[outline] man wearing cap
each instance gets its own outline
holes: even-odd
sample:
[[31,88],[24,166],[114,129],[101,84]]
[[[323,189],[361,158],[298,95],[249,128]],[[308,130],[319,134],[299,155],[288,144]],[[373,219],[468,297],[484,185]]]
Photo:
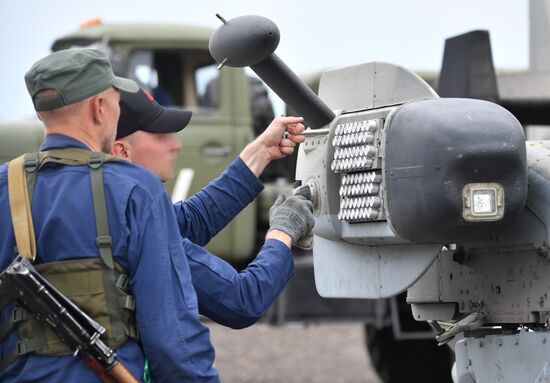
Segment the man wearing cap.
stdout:
[[[34,264],[48,270],[56,270],[63,285],[61,291],[71,297],[71,291],[76,289],[75,298],[90,310],[89,314],[107,327],[106,342],[116,349],[119,358],[135,377],[142,377],[145,355],[150,362],[155,380],[159,382],[174,381],[219,382],[218,374],[213,367],[214,352],[210,342],[208,329],[199,322],[196,295],[192,285],[186,254],[177,225],[173,206],[157,177],[143,168],[124,161],[116,161],[97,152],[109,150],[114,140],[119,112],[119,90],[135,92],[139,89],[135,83],[114,76],[107,57],[101,52],[93,49],[73,49],[52,54],[37,62],[25,75],[26,83],[39,117],[46,125],[46,139],[39,150],[57,153],[89,152],[87,164],[46,162],[44,166],[33,155],[25,157],[26,177],[34,179],[28,186],[32,195],[32,215],[36,244],[36,256]],[[33,381],[50,382],[99,381],[97,377],[72,355],[74,350],[62,350],[59,340],[34,327],[33,319],[23,315],[12,315],[17,307],[15,302],[1,311],[0,364],[0,381]],[[0,269],[4,269],[14,259],[15,238],[11,219],[6,166],[0,166]],[[288,251],[291,236],[280,230],[273,230],[264,247],[275,254]],[[270,153],[279,153],[279,138],[270,142]],[[81,265],[96,265],[99,270],[91,270]],[[289,214],[278,215],[277,210],[274,215],[284,220]],[[56,265],[62,265],[70,272],[65,272]]]
[[[293,263],[290,253],[285,251],[277,254],[261,250],[255,260],[245,269],[239,273],[228,263],[202,248],[262,191],[263,186],[258,178],[269,161],[269,156],[264,156],[265,160],[262,166],[254,166],[251,160],[253,156],[264,149],[263,141],[274,129],[280,137],[282,130],[281,121],[289,121],[288,130],[290,134],[299,133],[303,128],[301,118],[288,117],[275,119],[265,133],[249,144],[219,177],[188,200],[174,204],[178,224],[188,259],[193,283],[198,298],[199,312],[221,324],[234,328],[242,328],[253,324],[262,316],[282,290],[293,273]],[[121,92],[121,113],[118,124],[117,137],[112,149],[113,154],[150,169],[163,181],[167,181],[173,177],[178,153],[181,148],[180,142],[175,133],[183,129],[189,123],[191,112],[180,109],[163,108],[147,91],[141,90],[137,93]],[[283,139],[280,144],[292,148],[296,143],[289,139]],[[290,197],[288,204],[295,202],[300,206],[302,197]],[[298,238],[289,226],[280,228]],[[296,225],[298,230],[307,225],[300,223]],[[303,215],[302,219],[313,219],[308,215]]]

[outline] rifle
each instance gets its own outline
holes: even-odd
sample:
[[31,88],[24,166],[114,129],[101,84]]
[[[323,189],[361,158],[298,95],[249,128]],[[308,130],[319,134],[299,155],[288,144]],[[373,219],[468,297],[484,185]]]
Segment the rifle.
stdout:
[[106,331],[101,325],[92,319],[38,273],[31,263],[19,255],[0,275],[0,295],[8,295],[19,301],[21,305],[39,321],[45,323],[80,359],[106,383],[137,383],[138,381],[118,359],[116,353],[99,338]]

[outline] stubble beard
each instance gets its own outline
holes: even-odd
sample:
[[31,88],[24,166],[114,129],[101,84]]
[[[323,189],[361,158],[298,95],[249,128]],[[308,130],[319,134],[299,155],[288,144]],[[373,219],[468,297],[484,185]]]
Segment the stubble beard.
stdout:
[[101,152],[109,154],[111,151],[111,149],[114,142],[114,137],[111,137],[111,135],[104,137],[101,143]]

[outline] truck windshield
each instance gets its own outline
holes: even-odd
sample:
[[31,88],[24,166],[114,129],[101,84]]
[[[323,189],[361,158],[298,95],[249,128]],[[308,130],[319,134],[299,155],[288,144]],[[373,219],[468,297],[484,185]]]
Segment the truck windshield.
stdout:
[[149,91],[159,103],[165,106],[177,106],[205,111],[219,108],[218,83],[219,73],[212,59],[205,50],[172,49],[141,49],[133,51],[129,54],[127,69],[125,77],[131,78],[138,82],[140,86]]
[[72,39],[68,40],[59,40],[55,41],[52,47],[52,51],[56,51],[79,47],[82,48],[94,48],[99,49],[100,45],[102,44],[102,40],[94,39]]

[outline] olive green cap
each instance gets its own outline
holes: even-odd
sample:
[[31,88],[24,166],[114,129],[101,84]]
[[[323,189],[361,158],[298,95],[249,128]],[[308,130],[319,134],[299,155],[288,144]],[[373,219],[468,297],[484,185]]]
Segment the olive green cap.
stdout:
[[[82,48],[74,48],[53,53],[35,63],[25,75],[25,79],[28,91],[32,99],[36,111],[44,111],[58,108],[78,102],[95,95],[111,87],[131,93],[138,92],[139,86],[134,81],[115,76],[108,58],[101,50]],[[43,97],[36,98],[37,93],[45,90],[54,90],[53,94]]]

